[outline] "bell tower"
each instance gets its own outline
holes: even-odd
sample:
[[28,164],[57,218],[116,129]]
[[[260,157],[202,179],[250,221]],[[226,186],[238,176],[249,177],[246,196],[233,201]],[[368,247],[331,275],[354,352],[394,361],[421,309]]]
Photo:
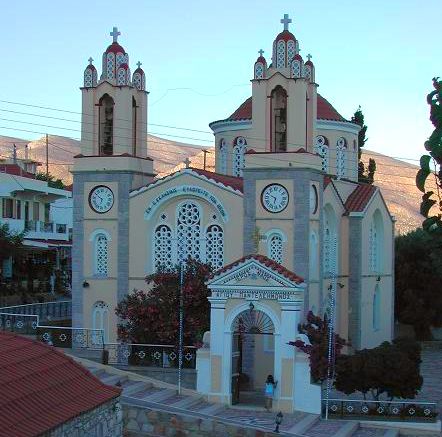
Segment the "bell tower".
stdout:
[[252,108],[254,137],[266,139],[258,144],[253,144],[253,149],[257,151],[276,152],[293,152],[301,148],[313,152],[314,129],[316,117],[316,87],[314,73],[314,67],[309,54],[305,63],[300,53],[299,42],[289,30],[289,25],[292,21],[286,13],[281,21],[284,27],[283,31],[278,34],[273,42],[272,61],[268,67],[262,50],[258,51],[260,55],[254,65],[254,78],[252,82]]
[[116,327],[117,322],[114,310],[119,301],[128,293],[129,224],[130,208],[129,198],[130,192],[152,181],[154,177],[153,162],[147,155],[147,98],[145,74],[139,61],[132,76],[129,65],[129,55],[118,41],[120,33],[115,26],[110,34],[113,40],[102,55],[102,70],[100,78],[91,58],[84,71],[82,93],[82,119],[81,152],[74,158],[73,179],[73,202],[74,216],[73,239],[73,277],[72,281],[73,311],[73,327],[103,329],[106,341],[115,341],[117,332],[109,331],[109,327]]

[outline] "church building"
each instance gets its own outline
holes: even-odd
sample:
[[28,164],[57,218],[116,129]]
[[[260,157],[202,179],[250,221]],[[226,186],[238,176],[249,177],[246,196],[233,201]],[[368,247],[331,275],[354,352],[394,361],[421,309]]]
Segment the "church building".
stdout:
[[114,27],[112,44],[104,51],[100,78],[91,58],[85,70],[82,91],[82,129],[81,154],[75,157],[74,173],[73,306],[73,326],[103,329],[106,342],[117,342],[115,306],[133,289],[145,289],[145,278],[161,266],[171,267],[191,257],[211,264],[215,272],[209,280],[211,312],[211,326],[198,371],[205,375],[197,387],[212,400],[230,404],[238,401],[238,385],[234,384],[239,373],[248,373],[249,390],[258,389],[267,374],[273,374],[279,383],[275,393],[275,407],[285,411],[302,409],[296,387],[309,386],[300,376],[300,352],[286,343],[296,340],[298,323],[303,322],[309,310],[333,318],[336,332],[349,341],[354,349],[369,348],[393,337],[393,253],[394,221],[378,187],[358,182],[358,134],[360,126],[345,119],[317,90],[315,67],[310,55],[302,59],[299,42],[289,30],[290,20],[286,14],[281,21],[283,28],[273,42],[271,59],[265,59],[262,49],[252,69],[252,95],[230,116],[211,123],[216,149],[216,173],[188,167],[162,178],[156,178],[146,145],[147,127],[147,105],[146,76],[139,62],[131,75],[128,54],[118,41],[119,31]]

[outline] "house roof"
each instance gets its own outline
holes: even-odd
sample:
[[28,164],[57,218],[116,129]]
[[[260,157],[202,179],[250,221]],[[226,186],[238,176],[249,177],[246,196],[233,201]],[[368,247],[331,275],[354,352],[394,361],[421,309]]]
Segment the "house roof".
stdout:
[[264,255],[256,254],[252,254],[243,257],[223,267],[217,271],[213,273],[209,279],[211,279],[232,269],[247,261],[252,259],[257,261],[267,267],[271,269],[276,273],[281,275],[293,282],[300,284],[304,282],[303,278],[297,275],[280,264]]
[[[347,120],[341,116],[335,108],[323,97],[319,94],[317,94],[317,119],[329,120],[346,122]],[[235,121],[252,119],[252,97],[250,97],[242,103],[226,120],[220,120],[223,121]]]
[[26,171],[21,167],[17,164],[0,164],[0,173],[5,173],[11,175],[24,177],[34,179],[36,178],[35,175]]
[[191,168],[192,171],[198,174],[214,181],[230,187],[243,193],[243,178],[239,177],[230,176],[209,171],[196,168]]
[[347,213],[354,212],[363,212],[367,206],[370,200],[377,190],[377,187],[369,184],[358,184],[351,194],[348,197],[344,205]]
[[40,435],[86,412],[94,409],[100,405],[120,396],[121,389],[105,385],[85,368],[63,353],[50,346],[12,333],[0,332],[0,384],[1,388],[0,405],[0,429],[2,434],[11,437],[20,437]]

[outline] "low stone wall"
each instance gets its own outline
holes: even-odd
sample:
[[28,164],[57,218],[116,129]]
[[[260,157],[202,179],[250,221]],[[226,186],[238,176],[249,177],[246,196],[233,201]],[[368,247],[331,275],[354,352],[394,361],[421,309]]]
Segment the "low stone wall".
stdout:
[[98,407],[69,421],[49,432],[44,436],[53,437],[89,437],[106,436],[119,437],[123,435],[122,430],[122,416],[121,405],[118,398],[117,398]]
[[204,419],[183,414],[175,414],[162,411],[157,411],[124,404],[123,409],[124,437],[158,436],[177,437],[266,437],[277,436],[278,434],[232,424],[223,423],[213,419]]

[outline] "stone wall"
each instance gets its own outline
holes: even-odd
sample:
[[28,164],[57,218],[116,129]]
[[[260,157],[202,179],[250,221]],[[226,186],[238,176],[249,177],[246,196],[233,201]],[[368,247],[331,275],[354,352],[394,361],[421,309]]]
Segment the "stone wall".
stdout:
[[183,414],[175,414],[163,411],[157,411],[128,405],[124,405],[123,409],[124,437],[158,436],[177,437],[269,437],[279,435],[272,432],[268,432],[257,429],[247,428],[234,424],[228,424],[217,421],[213,419],[204,419]]
[[117,398],[98,407],[67,422],[55,429],[45,435],[48,437],[120,437],[123,435],[122,430],[122,421],[123,417],[121,404]]

